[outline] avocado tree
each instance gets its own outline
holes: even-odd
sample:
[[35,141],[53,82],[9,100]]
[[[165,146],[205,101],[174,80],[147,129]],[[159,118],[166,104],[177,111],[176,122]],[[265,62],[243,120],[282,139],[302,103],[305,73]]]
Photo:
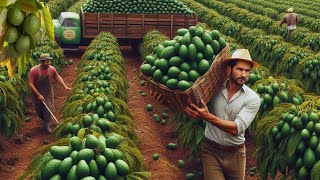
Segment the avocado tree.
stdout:
[[316,179],[319,177],[320,157],[320,147],[319,140],[320,130],[319,115],[320,103],[319,96],[309,95],[304,95],[305,101],[299,105],[288,103],[283,103],[275,108],[265,117],[257,123],[256,139],[257,155],[257,167],[259,171],[261,179],[267,179],[269,175],[274,178],[279,171],[284,177],[294,176],[298,179]]
[[49,39],[54,40],[54,34],[52,20],[49,10],[46,4],[42,2],[35,0],[23,1],[25,0],[4,0],[0,5],[0,50],[1,54],[0,59],[0,66],[7,66],[9,75],[12,76],[16,73],[16,67],[18,74],[23,74],[26,70],[26,65],[29,60],[31,56],[31,50],[34,49],[36,42],[42,39],[42,37],[47,36]]

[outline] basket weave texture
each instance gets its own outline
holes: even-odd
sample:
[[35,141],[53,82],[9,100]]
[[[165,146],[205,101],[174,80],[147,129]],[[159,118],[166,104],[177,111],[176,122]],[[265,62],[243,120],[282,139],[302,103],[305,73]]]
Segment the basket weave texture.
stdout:
[[209,69],[206,73],[196,80],[192,87],[191,87],[185,91],[173,90],[170,89],[164,85],[160,83],[156,82],[150,77],[143,74],[142,75],[146,81],[149,88],[153,91],[164,96],[164,100],[168,102],[167,104],[170,108],[175,109],[179,109],[177,110],[183,111],[184,108],[192,103],[201,106],[201,99],[206,103],[210,102],[209,101],[221,87],[228,77],[227,74],[227,64],[225,60],[230,56],[230,48],[227,43],[227,46],[219,52]]

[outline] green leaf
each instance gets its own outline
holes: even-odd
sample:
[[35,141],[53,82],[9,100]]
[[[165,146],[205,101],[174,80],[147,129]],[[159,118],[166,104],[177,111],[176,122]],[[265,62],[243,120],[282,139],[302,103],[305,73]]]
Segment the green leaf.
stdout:
[[270,171],[270,176],[274,179],[277,172],[278,166],[279,166],[279,162],[281,154],[277,153],[276,152],[273,156],[271,165],[270,166],[269,173]]
[[6,7],[10,5],[15,3],[17,0],[0,0],[3,2],[0,3],[0,7]]
[[20,180],[29,179],[26,177],[29,177],[32,173],[36,173],[33,171],[38,171],[38,173],[40,168],[49,161],[53,159],[54,159],[49,152],[45,154],[40,154],[34,157],[31,163],[28,165],[26,170],[24,174],[17,179]]
[[54,28],[52,20],[51,14],[47,5],[43,3],[41,3],[43,7],[41,11],[41,14],[42,22],[44,22],[46,31],[46,34],[49,39],[53,41],[55,40],[54,37]]
[[136,172],[130,173],[127,177],[128,180],[145,180],[150,179],[150,175],[151,175],[149,172],[145,171],[141,172]]
[[144,163],[144,159],[143,156],[137,147],[131,147],[126,145],[122,143],[118,146],[118,149],[124,153],[124,157],[123,160],[127,162],[132,172],[136,172],[145,171]]
[[282,174],[283,173],[285,172],[286,164],[287,166],[286,161],[286,160],[285,156],[280,156],[279,159],[279,164],[278,168]]
[[3,127],[9,129],[11,125],[11,120],[9,116],[6,115],[8,114],[4,114],[2,115],[4,120],[5,120],[6,126],[7,127]]
[[21,75],[23,73],[21,72],[23,69],[24,63],[23,65],[24,59],[23,61],[25,54],[26,53],[23,54],[19,57],[17,61],[18,73],[19,74]]
[[60,138],[60,139],[53,142],[47,145],[42,146],[34,150],[33,150],[32,154],[35,155],[40,154],[44,154],[48,152],[49,152],[51,146],[57,145],[58,146],[68,146],[70,141],[70,138]]
[[[18,121],[22,118],[23,114],[20,109],[9,110],[9,108],[8,108],[4,111],[3,112],[3,118],[6,119],[7,116],[9,122],[6,122],[9,128],[9,125],[12,130],[12,132],[16,131],[18,127],[16,126],[20,126],[20,121]],[[5,116],[6,114],[6,117]]]
[[315,162],[317,163],[312,167],[311,172],[311,179],[314,180],[320,180],[320,161],[317,161],[319,162]]
[[202,141],[204,137],[204,133],[202,129],[200,128],[198,128],[194,131],[196,131],[195,134],[196,134],[195,138],[196,140],[196,144],[198,144]]
[[3,46],[4,48],[4,44],[5,40],[4,42],[5,36],[4,34],[6,30],[2,30],[4,31],[3,35],[1,32],[0,35],[0,52],[2,55],[1,56],[2,58],[0,58],[0,63],[1,61],[1,59],[5,59],[3,58],[7,56],[4,55]]
[[36,0],[17,0],[17,2],[15,4],[20,10],[31,13],[35,12],[42,9],[43,8],[41,4]]
[[[8,71],[7,71],[10,77],[13,77],[14,73],[14,70],[16,66],[16,60],[18,59],[14,59],[7,56],[7,46],[2,50],[4,51],[0,52],[0,66],[6,66],[8,69]],[[6,41],[5,44],[7,43]]]
[[20,75],[26,72],[27,68],[26,65],[27,67],[27,63],[29,59],[30,56],[31,58],[31,52],[29,51],[27,52],[22,54],[18,59],[17,64],[18,70],[18,74]]
[[24,61],[24,66],[25,64],[24,69],[24,74],[27,70],[27,65],[29,62],[31,55],[31,50],[27,51],[25,55],[26,55]]
[[296,150],[296,148],[298,144],[301,139],[301,137],[299,133],[295,133],[294,135],[290,136],[289,141],[288,139],[287,147],[286,149],[289,156],[292,156]]
[[83,105],[84,103],[84,101],[82,100],[77,100],[75,101],[74,101],[70,103],[63,107],[62,113],[62,115],[63,113],[62,118],[66,118],[74,114],[75,114],[76,110],[78,107]]

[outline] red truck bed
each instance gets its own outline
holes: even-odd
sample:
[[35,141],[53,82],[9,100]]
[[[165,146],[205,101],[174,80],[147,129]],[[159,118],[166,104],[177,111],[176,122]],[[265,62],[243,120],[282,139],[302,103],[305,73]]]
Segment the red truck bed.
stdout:
[[101,32],[110,32],[118,38],[137,39],[142,39],[147,32],[153,30],[158,30],[162,33],[172,38],[176,35],[176,31],[181,28],[189,28],[189,26],[196,25],[198,21],[197,15],[193,15],[159,14],[113,14],[95,13],[91,13],[83,12],[81,8],[82,38],[94,38]]

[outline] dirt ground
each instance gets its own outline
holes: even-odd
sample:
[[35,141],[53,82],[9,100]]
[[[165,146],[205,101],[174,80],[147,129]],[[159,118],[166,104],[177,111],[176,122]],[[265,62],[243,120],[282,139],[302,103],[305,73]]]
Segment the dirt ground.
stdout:
[[[154,180],[162,179],[167,180],[181,180],[185,179],[185,175],[190,172],[197,174],[201,168],[201,164],[198,160],[188,161],[188,151],[184,150],[180,147],[173,151],[166,148],[167,144],[171,142],[177,143],[171,124],[173,112],[169,109],[160,105],[153,99],[149,96],[149,92],[146,86],[141,86],[139,76],[140,72],[139,67],[141,64],[139,54],[129,46],[124,46],[120,48],[126,61],[126,67],[127,77],[129,84],[129,98],[128,103],[130,111],[134,117],[137,125],[136,133],[138,134],[140,141],[140,150],[144,157],[146,168],[151,174],[151,179]],[[25,117],[32,117],[31,122],[23,122],[18,134],[11,139],[6,139],[0,135],[0,179],[16,179],[23,174],[34,156],[34,150],[45,144],[55,141],[52,135],[46,134],[42,127],[42,124],[34,111],[34,108],[31,102],[27,102],[27,106],[32,112]],[[66,53],[66,62],[70,59],[74,59],[74,64],[65,66],[60,74],[68,86],[71,87],[76,77],[75,69],[78,64],[82,54]],[[247,162],[246,179],[252,180],[257,179],[257,175],[252,177],[249,169],[254,166],[254,148],[251,137],[246,140],[247,154]],[[56,87],[55,92],[56,96],[55,101],[56,110],[55,115],[60,121],[60,110],[68,94],[65,90],[60,87]],[[163,112],[168,112],[169,116],[165,125],[155,122],[152,115],[156,113],[160,115]],[[144,107],[149,103],[153,105],[153,111],[148,113]],[[178,168],[178,162],[180,159],[186,162],[185,168]],[[152,157],[154,153],[159,153],[159,159],[154,161]],[[141,90],[147,94],[145,97],[141,95]],[[197,179],[203,179],[199,175]]]

